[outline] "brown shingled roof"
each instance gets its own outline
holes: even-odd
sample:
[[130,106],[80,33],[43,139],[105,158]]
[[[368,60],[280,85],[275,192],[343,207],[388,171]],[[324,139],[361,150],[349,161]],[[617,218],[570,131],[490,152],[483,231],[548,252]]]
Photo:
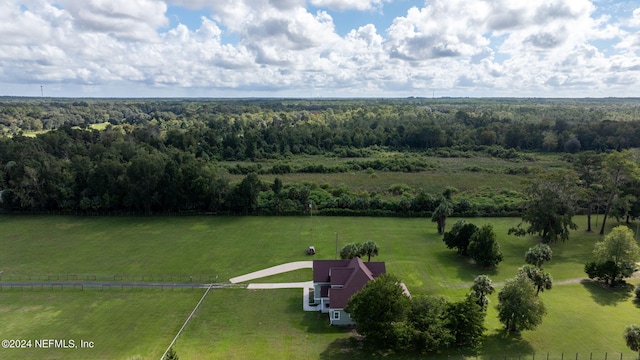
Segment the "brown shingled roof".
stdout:
[[357,257],[349,260],[315,260],[313,263],[313,277],[315,283],[321,282],[330,283],[333,285],[342,285],[342,288],[333,288],[329,289],[329,297],[330,307],[339,309],[345,307],[350,297],[361,289],[369,281],[386,272],[386,267],[384,262],[364,262]]

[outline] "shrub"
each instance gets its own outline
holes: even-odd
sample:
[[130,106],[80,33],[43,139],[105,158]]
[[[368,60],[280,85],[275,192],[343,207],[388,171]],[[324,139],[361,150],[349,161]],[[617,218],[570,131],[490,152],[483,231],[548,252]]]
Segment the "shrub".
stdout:
[[496,239],[496,235],[492,226],[488,224],[481,227],[481,228],[474,232],[470,239],[470,242],[468,248],[468,254],[477,264],[483,267],[490,267],[495,266],[503,260],[503,256],[498,243]]
[[410,193],[412,192],[412,188],[408,185],[404,184],[394,184],[390,186],[388,190],[391,194],[396,195],[403,195],[406,193]]

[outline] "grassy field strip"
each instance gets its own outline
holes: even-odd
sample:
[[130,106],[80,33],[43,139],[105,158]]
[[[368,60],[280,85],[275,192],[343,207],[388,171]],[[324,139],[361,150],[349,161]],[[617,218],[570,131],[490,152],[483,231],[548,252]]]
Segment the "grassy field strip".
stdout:
[[209,286],[198,303],[196,305],[193,310],[187,318],[182,326],[172,341],[163,354],[160,358],[160,360],[163,360],[170,349],[175,343],[178,338],[182,332],[186,327],[188,324],[190,320],[194,315],[200,306],[203,301],[206,297],[212,288],[211,284]]

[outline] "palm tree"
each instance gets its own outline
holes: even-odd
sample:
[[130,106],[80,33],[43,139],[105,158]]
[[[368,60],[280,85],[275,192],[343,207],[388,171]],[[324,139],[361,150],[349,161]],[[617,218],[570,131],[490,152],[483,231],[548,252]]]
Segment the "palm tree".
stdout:
[[360,244],[354,243],[347,243],[340,251],[340,258],[343,259],[351,259],[356,257],[360,257],[362,253],[363,255],[362,249]]
[[368,256],[368,260],[367,261],[369,262],[372,256],[377,256],[379,253],[379,248],[377,244],[373,241],[370,241],[366,242],[362,245],[361,250],[362,255],[366,255]]
[[445,230],[446,223],[446,219],[453,214],[453,203],[448,199],[443,197],[438,207],[434,211],[432,215],[432,222],[437,222],[438,232],[440,234],[444,234]]
[[640,326],[634,324],[628,326],[625,330],[624,334],[624,338],[628,347],[634,351],[638,351],[640,356]]
[[550,274],[545,272],[541,269],[537,267],[530,265],[525,265],[518,270],[518,273],[523,275],[531,280],[537,289],[536,296],[538,295],[540,291],[549,290],[552,288],[553,279]]
[[493,287],[491,279],[486,275],[478,275],[474,280],[473,284],[471,288],[477,300],[476,303],[481,306],[483,310],[486,310],[489,302],[487,295],[492,294],[496,289]]

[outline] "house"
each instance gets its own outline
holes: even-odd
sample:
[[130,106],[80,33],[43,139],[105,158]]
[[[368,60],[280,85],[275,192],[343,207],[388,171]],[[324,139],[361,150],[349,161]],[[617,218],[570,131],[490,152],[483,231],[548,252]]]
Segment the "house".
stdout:
[[329,313],[330,321],[330,325],[351,325],[355,324],[351,319],[349,314],[344,311],[350,297],[360,290],[370,281],[382,274],[386,273],[385,262],[363,262],[359,257],[348,260],[317,260],[313,261],[313,271],[314,301],[323,313]]

